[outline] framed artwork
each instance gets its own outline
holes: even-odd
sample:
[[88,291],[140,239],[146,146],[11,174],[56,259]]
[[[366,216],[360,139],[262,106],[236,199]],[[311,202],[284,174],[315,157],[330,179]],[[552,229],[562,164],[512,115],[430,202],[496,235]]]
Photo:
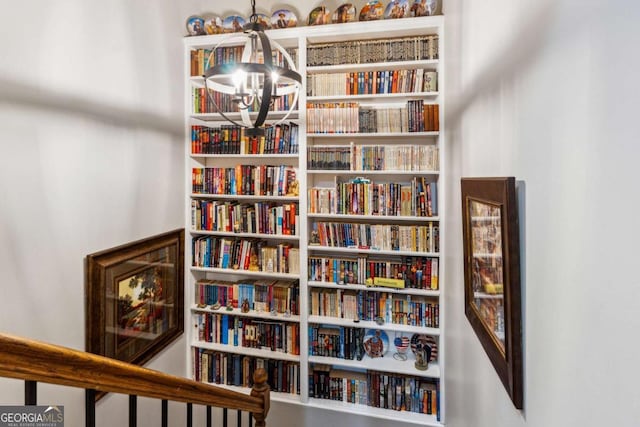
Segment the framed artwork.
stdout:
[[179,229],[88,255],[86,261],[85,307],[86,351],[131,363],[143,365],[184,332],[184,229]]
[[522,409],[522,390],[523,386],[520,269],[519,225],[516,198],[515,177],[498,178],[462,178],[461,185],[464,255],[465,314],[516,407]]

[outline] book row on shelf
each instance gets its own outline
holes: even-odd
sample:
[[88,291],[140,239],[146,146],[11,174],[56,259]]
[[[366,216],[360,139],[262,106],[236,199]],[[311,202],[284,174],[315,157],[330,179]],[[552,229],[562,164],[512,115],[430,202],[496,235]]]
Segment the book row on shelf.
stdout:
[[288,322],[265,319],[255,319],[215,313],[196,313],[194,321],[198,334],[198,341],[203,342],[220,344],[238,347],[251,348],[296,355],[300,354],[299,338],[300,334],[299,324],[294,322]]
[[206,279],[200,279],[195,284],[195,303],[197,307],[202,308],[209,306],[213,309],[227,308],[244,309],[248,313],[269,313],[273,315],[282,314],[295,315],[299,314],[299,289],[297,281],[283,280],[261,280],[234,282]]
[[375,105],[366,105],[356,102],[344,102],[340,103],[330,102],[319,103],[307,102],[307,130],[311,133],[339,134],[344,133],[389,133],[439,131],[439,104],[428,104],[421,100],[409,100],[403,106],[390,107]]
[[433,379],[412,377],[370,370],[362,372],[334,369],[328,366],[318,365],[309,373],[309,393],[310,397],[360,404],[380,408],[434,415],[439,416],[439,403],[440,399],[439,382]]
[[250,271],[258,271],[272,273],[299,274],[299,249],[287,243],[282,243],[272,246],[264,240],[250,239],[221,238],[209,236],[197,236],[192,239],[192,267],[198,267],[228,269]]
[[430,217],[437,215],[437,182],[426,182],[425,177],[414,177],[409,183],[388,183],[372,184],[369,179],[358,178],[345,182],[336,182],[334,188],[320,187],[311,187],[308,191],[308,205],[309,213],[355,215],[394,216],[407,216]]
[[298,196],[290,193],[299,191],[296,177],[296,167],[284,165],[237,165],[232,167],[192,167],[192,192],[197,194],[212,195],[249,195],[272,196]]
[[249,137],[245,135],[244,128],[234,125],[222,125],[218,127],[211,127],[199,125],[191,125],[191,154],[297,154],[299,145],[299,126],[294,122],[288,123],[280,123],[274,126],[267,127],[264,135],[257,137]]
[[307,79],[307,96],[335,96],[381,94],[413,93],[422,92],[435,92],[437,88],[437,72],[419,68],[416,69],[364,71],[336,73],[308,74]]
[[439,328],[439,303],[434,299],[427,297],[372,291],[331,289],[313,288],[310,292],[310,315],[329,317],[351,320],[374,321],[381,319],[387,324],[435,328]]
[[437,290],[439,286],[438,280],[439,276],[438,257],[416,256],[388,257],[383,260],[376,256],[366,256],[358,255],[357,257],[315,256],[308,257],[308,275],[309,281],[332,283],[340,285],[357,284],[374,284],[376,278],[397,279],[400,283],[392,282],[395,288],[418,289],[426,289]]
[[192,230],[200,230],[220,232],[249,233],[254,233],[276,235],[297,235],[299,219],[297,203],[287,203],[279,204],[272,202],[241,203],[233,201],[201,200],[193,199],[191,203],[191,224]]
[[439,251],[439,226],[437,222],[429,221],[427,225],[366,224],[356,223],[328,222],[314,222],[309,243],[312,246],[316,245],[329,248],[351,248],[393,251],[422,252],[434,253]]
[[[213,56],[214,49],[207,48],[195,49],[190,50],[190,76],[202,76],[207,69],[216,65],[240,62],[242,58],[242,54],[244,49],[244,45],[240,46],[224,46],[216,48]],[[283,67],[287,66],[284,56],[279,50],[272,49],[272,64]],[[287,48],[285,50],[290,56],[294,64],[297,63],[297,48]],[[258,55],[262,55],[261,50]],[[258,61],[263,60],[260,57]]]
[[417,145],[413,144],[393,145],[379,145],[357,144],[350,142],[348,146],[330,145],[316,145],[307,147],[307,166],[309,171],[318,170],[376,171],[390,171],[394,172],[403,171],[437,171],[439,163],[439,148],[434,145]]
[[[220,111],[227,113],[239,112],[240,111],[238,102],[234,100],[234,95],[227,94],[215,91],[210,91],[207,93],[204,87],[193,87],[191,91],[192,103],[192,113],[197,114],[217,113]],[[274,100],[270,108],[271,111],[287,111],[291,108],[296,109],[294,102],[295,97],[294,94],[290,94],[281,96]],[[257,97],[249,107],[248,112],[259,112],[259,102]]]
[[215,351],[201,348],[193,348],[193,378],[197,381],[217,384],[247,387],[253,387],[253,372],[259,368],[265,369],[268,377],[267,381],[272,391],[300,395],[300,370],[299,363],[295,362],[269,359]]
[[368,40],[361,40],[330,43],[322,43],[309,45],[307,49],[307,66],[321,66],[345,64],[354,64],[377,63],[405,61],[434,60],[439,58],[439,35],[426,35],[422,36]]

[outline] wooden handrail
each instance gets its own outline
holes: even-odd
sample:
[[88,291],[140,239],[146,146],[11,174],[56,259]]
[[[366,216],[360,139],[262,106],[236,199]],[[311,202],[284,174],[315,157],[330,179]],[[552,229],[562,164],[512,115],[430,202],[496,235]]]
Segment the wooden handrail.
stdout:
[[[68,348],[0,333],[0,376],[62,385],[106,392],[111,392],[234,409],[251,412],[264,419],[268,410],[268,404],[262,395],[249,395],[205,384],[104,357]],[[254,377],[257,381],[266,380],[266,372],[257,369]],[[257,390],[263,390],[266,384],[256,383]],[[266,396],[268,401],[268,386]]]

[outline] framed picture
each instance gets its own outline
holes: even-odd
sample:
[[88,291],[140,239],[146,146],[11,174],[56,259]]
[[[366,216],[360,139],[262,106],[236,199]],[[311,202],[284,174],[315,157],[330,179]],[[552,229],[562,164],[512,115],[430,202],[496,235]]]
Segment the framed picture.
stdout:
[[88,255],[86,260],[85,307],[86,350],[92,353],[140,365],[145,363],[183,333],[184,327],[184,267],[184,229],[179,229]]
[[516,407],[522,409],[522,389],[523,385],[521,311],[519,225],[516,198],[515,177],[499,178],[462,178],[461,185],[464,253],[465,314]]

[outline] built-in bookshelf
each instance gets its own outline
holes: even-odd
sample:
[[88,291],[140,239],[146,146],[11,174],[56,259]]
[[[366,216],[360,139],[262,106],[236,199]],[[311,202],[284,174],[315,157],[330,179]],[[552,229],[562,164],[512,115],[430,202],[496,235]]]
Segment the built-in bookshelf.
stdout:
[[[303,89],[292,114],[280,124],[268,128],[264,138],[246,138],[242,129],[222,119],[205,97],[202,73],[212,62],[230,60],[238,55],[236,47],[228,46],[213,58],[208,54],[224,35],[185,38],[187,180],[185,205],[188,229],[186,299],[189,303],[189,354],[192,378],[248,393],[252,368],[266,367],[275,400],[414,424],[436,426],[444,424],[445,327],[444,321],[446,282],[443,274],[444,156],[442,74],[443,16],[437,16],[270,30],[268,35],[288,49],[303,77]],[[292,99],[280,99],[266,122],[283,118]],[[416,363],[427,353],[412,351],[412,346],[431,348],[427,367]],[[229,107],[226,116],[236,119],[240,114],[224,99],[215,99],[216,104]],[[385,337],[378,349],[374,336]]]

